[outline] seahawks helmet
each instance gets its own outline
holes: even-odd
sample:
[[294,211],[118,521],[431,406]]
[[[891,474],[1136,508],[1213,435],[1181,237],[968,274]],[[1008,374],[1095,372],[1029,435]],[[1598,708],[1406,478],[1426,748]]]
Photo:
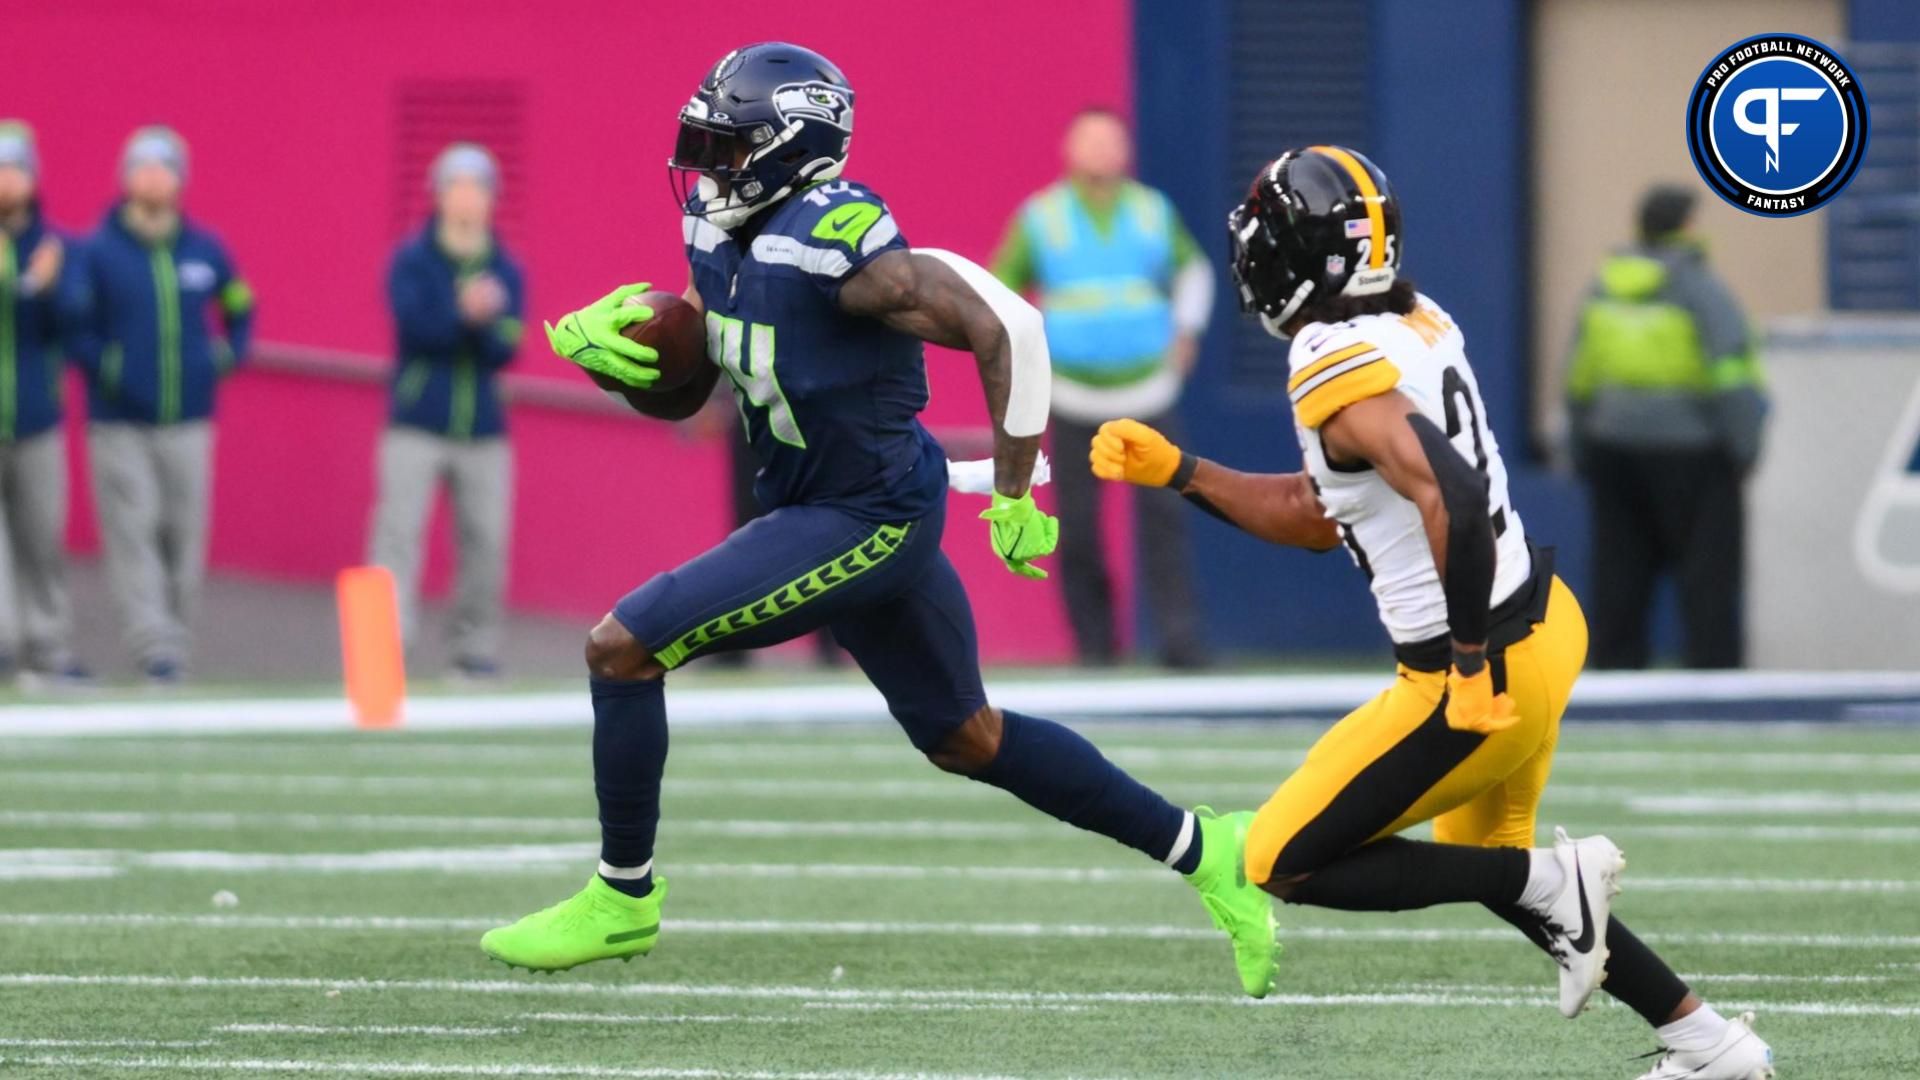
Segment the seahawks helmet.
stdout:
[[1257,313],[1269,333],[1284,337],[1283,327],[1310,298],[1336,295],[1361,296],[1383,293],[1393,286],[1402,255],[1400,207],[1384,174],[1361,153],[1334,145],[1290,150],[1259,170],[1246,199],[1229,214],[1228,225],[1233,254],[1232,267],[1243,311]]
[[853,93],[840,69],[819,54],[788,43],[766,42],[735,49],[716,63],[679,116],[679,135],[668,168],[677,199],[687,214],[703,217],[725,230],[737,228],[762,209],[815,182],[838,177],[844,166],[852,131]]

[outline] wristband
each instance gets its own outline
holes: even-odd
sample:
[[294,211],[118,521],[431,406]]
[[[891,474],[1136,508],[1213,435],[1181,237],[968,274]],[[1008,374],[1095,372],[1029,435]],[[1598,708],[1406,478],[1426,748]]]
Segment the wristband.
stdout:
[[1167,486],[1178,492],[1184,492],[1185,488],[1191,483],[1201,459],[1189,453],[1182,451],[1180,461]]

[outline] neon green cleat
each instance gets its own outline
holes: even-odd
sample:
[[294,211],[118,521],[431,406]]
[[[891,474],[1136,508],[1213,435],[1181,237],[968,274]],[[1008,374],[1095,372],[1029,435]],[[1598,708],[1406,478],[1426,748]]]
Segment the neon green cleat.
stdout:
[[1265,998],[1273,989],[1277,968],[1276,922],[1269,896],[1246,878],[1244,859],[1245,839],[1254,815],[1250,810],[1221,816],[1206,807],[1196,807],[1194,812],[1201,831],[1203,847],[1200,866],[1186,878],[1197,890],[1215,926],[1227,933],[1232,941],[1235,961],[1244,992],[1253,998]]
[[489,956],[510,966],[545,972],[563,971],[592,961],[648,955],[658,938],[661,908],[667,893],[667,880],[656,876],[652,893],[643,898],[630,897],[609,886],[596,874],[584,889],[563,902],[525,917],[512,924],[486,932],[479,945]]

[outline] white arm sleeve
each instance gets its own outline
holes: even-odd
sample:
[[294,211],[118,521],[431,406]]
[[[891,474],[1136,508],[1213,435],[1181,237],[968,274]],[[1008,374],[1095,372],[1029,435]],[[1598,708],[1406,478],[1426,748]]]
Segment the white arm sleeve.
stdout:
[[1170,296],[1173,322],[1176,332],[1185,335],[1198,335],[1204,331],[1210,319],[1214,297],[1215,279],[1212,267],[1205,257],[1194,257],[1177,271],[1172,281]]
[[[994,491],[994,476],[996,464],[992,459],[948,461],[949,488],[956,492],[975,495],[991,495]],[[1051,475],[1049,463],[1044,451],[1037,454],[1031,481],[1032,488],[1048,484]]]
[[994,312],[1007,331],[1012,351],[1011,384],[1003,422],[1006,434],[1016,437],[1038,436],[1045,431],[1050,409],[1051,375],[1050,356],[1040,312],[983,268],[960,255],[940,249],[914,248],[912,253],[933,258],[950,266]]

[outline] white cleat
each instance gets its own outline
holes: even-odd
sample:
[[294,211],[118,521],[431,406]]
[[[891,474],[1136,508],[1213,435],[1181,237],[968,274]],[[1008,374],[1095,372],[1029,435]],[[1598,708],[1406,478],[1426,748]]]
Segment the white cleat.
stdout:
[[1756,1035],[1751,1027],[1755,1014],[1748,1012],[1729,1022],[1720,1040],[1708,1049],[1693,1051],[1667,1050],[1652,1070],[1643,1074],[1638,1080],[1772,1080],[1776,1076],[1770,1046]]
[[1622,851],[1603,835],[1572,841],[1563,828],[1556,828],[1554,850],[1565,879],[1560,893],[1536,913],[1543,917],[1549,937],[1548,949],[1560,967],[1560,1009],[1567,1018],[1578,1017],[1605,978],[1605,969],[1609,954],[1605,938],[1612,898],[1620,892],[1619,880],[1626,863]]

